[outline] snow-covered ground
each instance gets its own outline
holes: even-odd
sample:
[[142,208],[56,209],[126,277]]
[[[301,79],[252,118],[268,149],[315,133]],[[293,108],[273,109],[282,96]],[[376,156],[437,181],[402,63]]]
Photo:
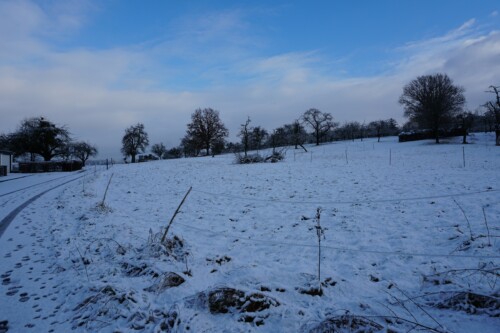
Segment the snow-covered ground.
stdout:
[[[500,245],[500,151],[490,134],[474,134],[469,139],[472,144],[462,146],[458,137],[440,145],[428,141],[397,143],[395,138],[334,143],[308,147],[309,153],[289,148],[284,161],[271,164],[235,165],[233,155],[161,161],[131,165],[116,165],[108,170],[87,170],[84,177],[48,192],[22,210],[0,238],[1,279],[0,298],[0,332],[66,332],[71,330],[95,332],[162,331],[199,332],[326,332],[340,326],[350,332],[362,327],[375,332],[421,330],[461,332],[498,332],[500,325],[499,273]],[[318,244],[316,215],[320,207],[321,240],[321,270],[322,296],[308,295],[318,287]],[[23,187],[16,182],[39,182],[43,174],[0,183],[0,195]],[[190,186],[192,190],[170,228],[166,247],[160,244],[161,234]],[[11,206],[0,206],[0,220],[10,212]],[[22,191],[0,197],[0,201],[13,199]],[[103,206],[102,201],[108,184],[109,188]]]

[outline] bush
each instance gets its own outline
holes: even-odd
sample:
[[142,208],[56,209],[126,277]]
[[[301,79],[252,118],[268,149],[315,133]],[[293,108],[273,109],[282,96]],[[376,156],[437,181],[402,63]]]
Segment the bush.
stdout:
[[258,154],[247,154],[247,156],[245,156],[240,153],[236,153],[235,156],[235,160],[236,164],[241,164],[262,163],[269,162],[274,163],[280,161],[284,159],[285,155],[283,151],[275,151],[270,155],[265,157]]
[[265,161],[269,161],[272,163],[274,163],[283,160],[285,157],[284,151],[274,151],[270,156],[266,157]]
[[264,162],[264,158],[258,154],[248,154],[247,156],[243,155],[240,153],[236,153],[235,155],[236,163],[239,164],[244,164],[259,163]]

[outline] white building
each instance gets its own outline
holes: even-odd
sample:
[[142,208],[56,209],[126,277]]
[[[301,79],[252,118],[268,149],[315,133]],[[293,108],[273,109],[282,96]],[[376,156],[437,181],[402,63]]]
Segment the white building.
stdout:
[[13,157],[11,152],[3,150],[0,150],[0,176],[7,176],[11,171],[12,167],[12,163]]

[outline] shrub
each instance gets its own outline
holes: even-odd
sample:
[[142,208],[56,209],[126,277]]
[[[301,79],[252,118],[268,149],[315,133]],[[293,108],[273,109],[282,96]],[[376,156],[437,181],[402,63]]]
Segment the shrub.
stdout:
[[236,163],[239,164],[243,164],[260,163],[264,162],[264,158],[258,154],[247,154],[247,156],[244,155],[240,153],[236,153],[235,155]]
[[246,156],[240,153],[236,153],[235,156],[235,160],[236,164],[241,164],[262,163],[269,162],[274,163],[283,160],[285,156],[284,151],[278,151],[274,150],[270,155],[266,156],[262,156],[258,154],[247,154]]

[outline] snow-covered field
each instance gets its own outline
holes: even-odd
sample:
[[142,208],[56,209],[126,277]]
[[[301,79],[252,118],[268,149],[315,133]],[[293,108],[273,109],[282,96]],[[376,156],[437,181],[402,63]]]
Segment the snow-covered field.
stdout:
[[[0,238],[1,279],[0,298],[0,332],[67,332],[73,330],[85,332],[173,331],[186,332],[329,332],[342,327],[347,333],[362,329],[372,332],[406,332],[412,329],[445,332],[498,332],[500,327],[499,263],[500,259],[500,151],[491,135],[475,134],[468,138],[472,144],[461,146],[458,137],[438,146],[429,141],[397,143],[396,138],[334,143],[308,147],[309,153],[289,148],[285,161],[272,164],[235,165],[233,155],[161,161],[131,165],[116,165],[108,170],[90,168],[82,178],[48,192],[22,210]],[[190,186],[192,190],[170,228],[166,247],[160,244],[161,234]],[[320,207],[321,240],[321,272],[322,296],[312,294],[318,289],[318,245],[316,213]],[[20,179],[0,183],[0,193],[9,193]],[[9,213],[13,204],[0,206],[0,220]],[[5,201],[15,200],[17,192],[0,198]],[[35,182],[42,174],[21,179]],[[102,202],[108,182],[109,186],[104,206]]]

